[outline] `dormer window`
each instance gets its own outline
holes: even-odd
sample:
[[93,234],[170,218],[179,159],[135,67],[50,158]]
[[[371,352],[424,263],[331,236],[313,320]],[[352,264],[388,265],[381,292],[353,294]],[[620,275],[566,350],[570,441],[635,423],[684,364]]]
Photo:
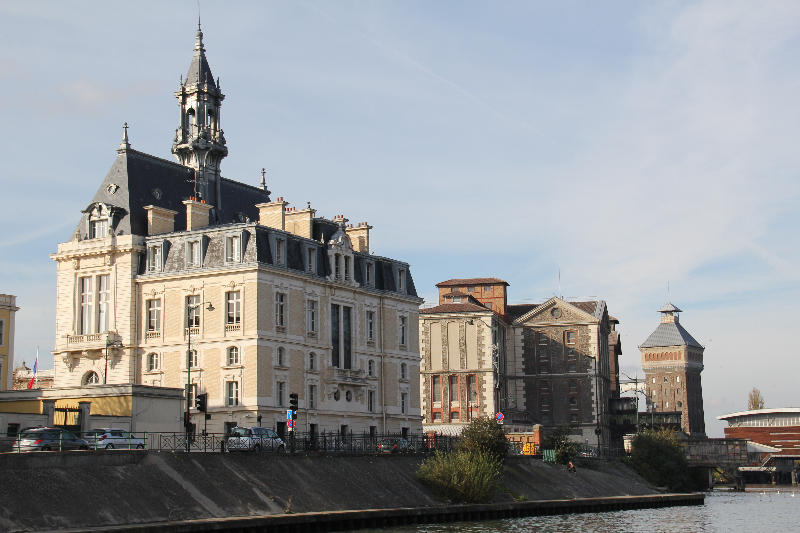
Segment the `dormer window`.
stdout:
[[162,244],[152,245],[148,247],[148,272],[160,272],[163,268]]
[[277,265],[283,265],[285,262],[285,246],[286,242],[285,239],[280,239],[276,239],[276,252],[275,256]]
[[241,236],[236,235],[226,237],[226,262],[241,262]]
[[370,286],[374,285],[374,263],[370,262],[366,262],[366,283],[369,287]]
[[340,262],[341,258],[340,254],[335,254],[334,257],[334,275],[335,279],[339,279],[340,277]]
[[349,281],[350,277],[350,257],[345,256],[344,259],[344,279]]
[[308,261],[307,268],[307,272],[311,273],[316,274],[316,248],[307,248]]
[[199,267],[202,266],[201,253],[201,247],[199,241],[188,241],[186,248],[186,264],[187,268]]
[[108,233],[108,219],[100,219],[96,220],[90,220],[89,225],[89,239],[93,239],[105,237]]
[[406,271],[403,269],[399,269],[398,272],[398,280],[397,284],[398,292],[405,292],[405,279]]

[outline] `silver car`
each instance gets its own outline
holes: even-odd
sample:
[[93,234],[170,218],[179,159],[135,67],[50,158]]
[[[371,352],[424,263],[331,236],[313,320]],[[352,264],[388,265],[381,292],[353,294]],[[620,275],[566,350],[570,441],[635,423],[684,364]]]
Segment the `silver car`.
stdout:
[[91,448],[102,449],[145,449],[145,444],[144,440],[125,430],[112,428],[97,428],[89,431],[84,436]]
[[14,443],[12,451],[28,452],[31,451],[53,451],[80,450],[89,450],[89,443],[85,440],[79,438],[67,431],[59,428],[37,428],[23,431]]
[[282,453],[285,451],[285,443],[277,434],[274,430],[266,428],[256,427],[234,427],[227,439],[226,445],[229,452],[240,451],[250,451],[254,452],[267,451]]

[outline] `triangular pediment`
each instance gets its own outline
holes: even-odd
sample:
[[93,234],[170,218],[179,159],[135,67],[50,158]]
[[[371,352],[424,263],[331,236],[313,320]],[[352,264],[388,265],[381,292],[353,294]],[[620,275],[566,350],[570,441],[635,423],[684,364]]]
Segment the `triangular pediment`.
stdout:
[[[553,297],[520,317],[513,322],[514,325],[539,324],[550,323],[597,322],[600,320],[593,315],[557,297]],[[597,305],[604,305],[604,302],[600,301]]]

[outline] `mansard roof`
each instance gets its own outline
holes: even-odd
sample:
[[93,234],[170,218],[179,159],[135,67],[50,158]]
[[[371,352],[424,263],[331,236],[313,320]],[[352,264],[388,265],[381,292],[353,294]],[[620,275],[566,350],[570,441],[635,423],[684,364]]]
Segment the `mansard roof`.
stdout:
[[701,344],[697,341],[677,322],[660,323],[656,329],[640,347],[641,348],[681,346],[690,346],[703,348]]
[[[91,203],[103,203],[117,208],[123,212],[115,228],[117,234],[147,235],[147,214],[144,207],[151,205],[177,211],[175,218],[175,231],[186,230],[186,209],[182,201],[194,195],[194,169],[128,148],[120,152],[98,190]],[[243,222],[242,218],[256,221],[260,217],[256,204],[269,202],[269,194],[259,188],[222,178],[220,182],[222,207],[214,206],[214,222],[221,224],[237,222]],[[76,230],[82,240],[88,237],[86,220],[89,214],[85,212]]]

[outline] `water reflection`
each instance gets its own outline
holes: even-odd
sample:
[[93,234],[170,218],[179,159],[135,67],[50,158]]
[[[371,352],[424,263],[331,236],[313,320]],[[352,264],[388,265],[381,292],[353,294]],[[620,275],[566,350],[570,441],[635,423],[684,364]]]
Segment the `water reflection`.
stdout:
[[707,533],[728,532],[767,533],[800,532],[800,491],[779,491],[772,490],[765,493],[758,492],[736,493],[707,493],[705,505],[700,506],[585,514],[578,514],[544,517],[533,517],[492,521],[421,525],[385,529],[367,530],[376,533],[579,533]]

